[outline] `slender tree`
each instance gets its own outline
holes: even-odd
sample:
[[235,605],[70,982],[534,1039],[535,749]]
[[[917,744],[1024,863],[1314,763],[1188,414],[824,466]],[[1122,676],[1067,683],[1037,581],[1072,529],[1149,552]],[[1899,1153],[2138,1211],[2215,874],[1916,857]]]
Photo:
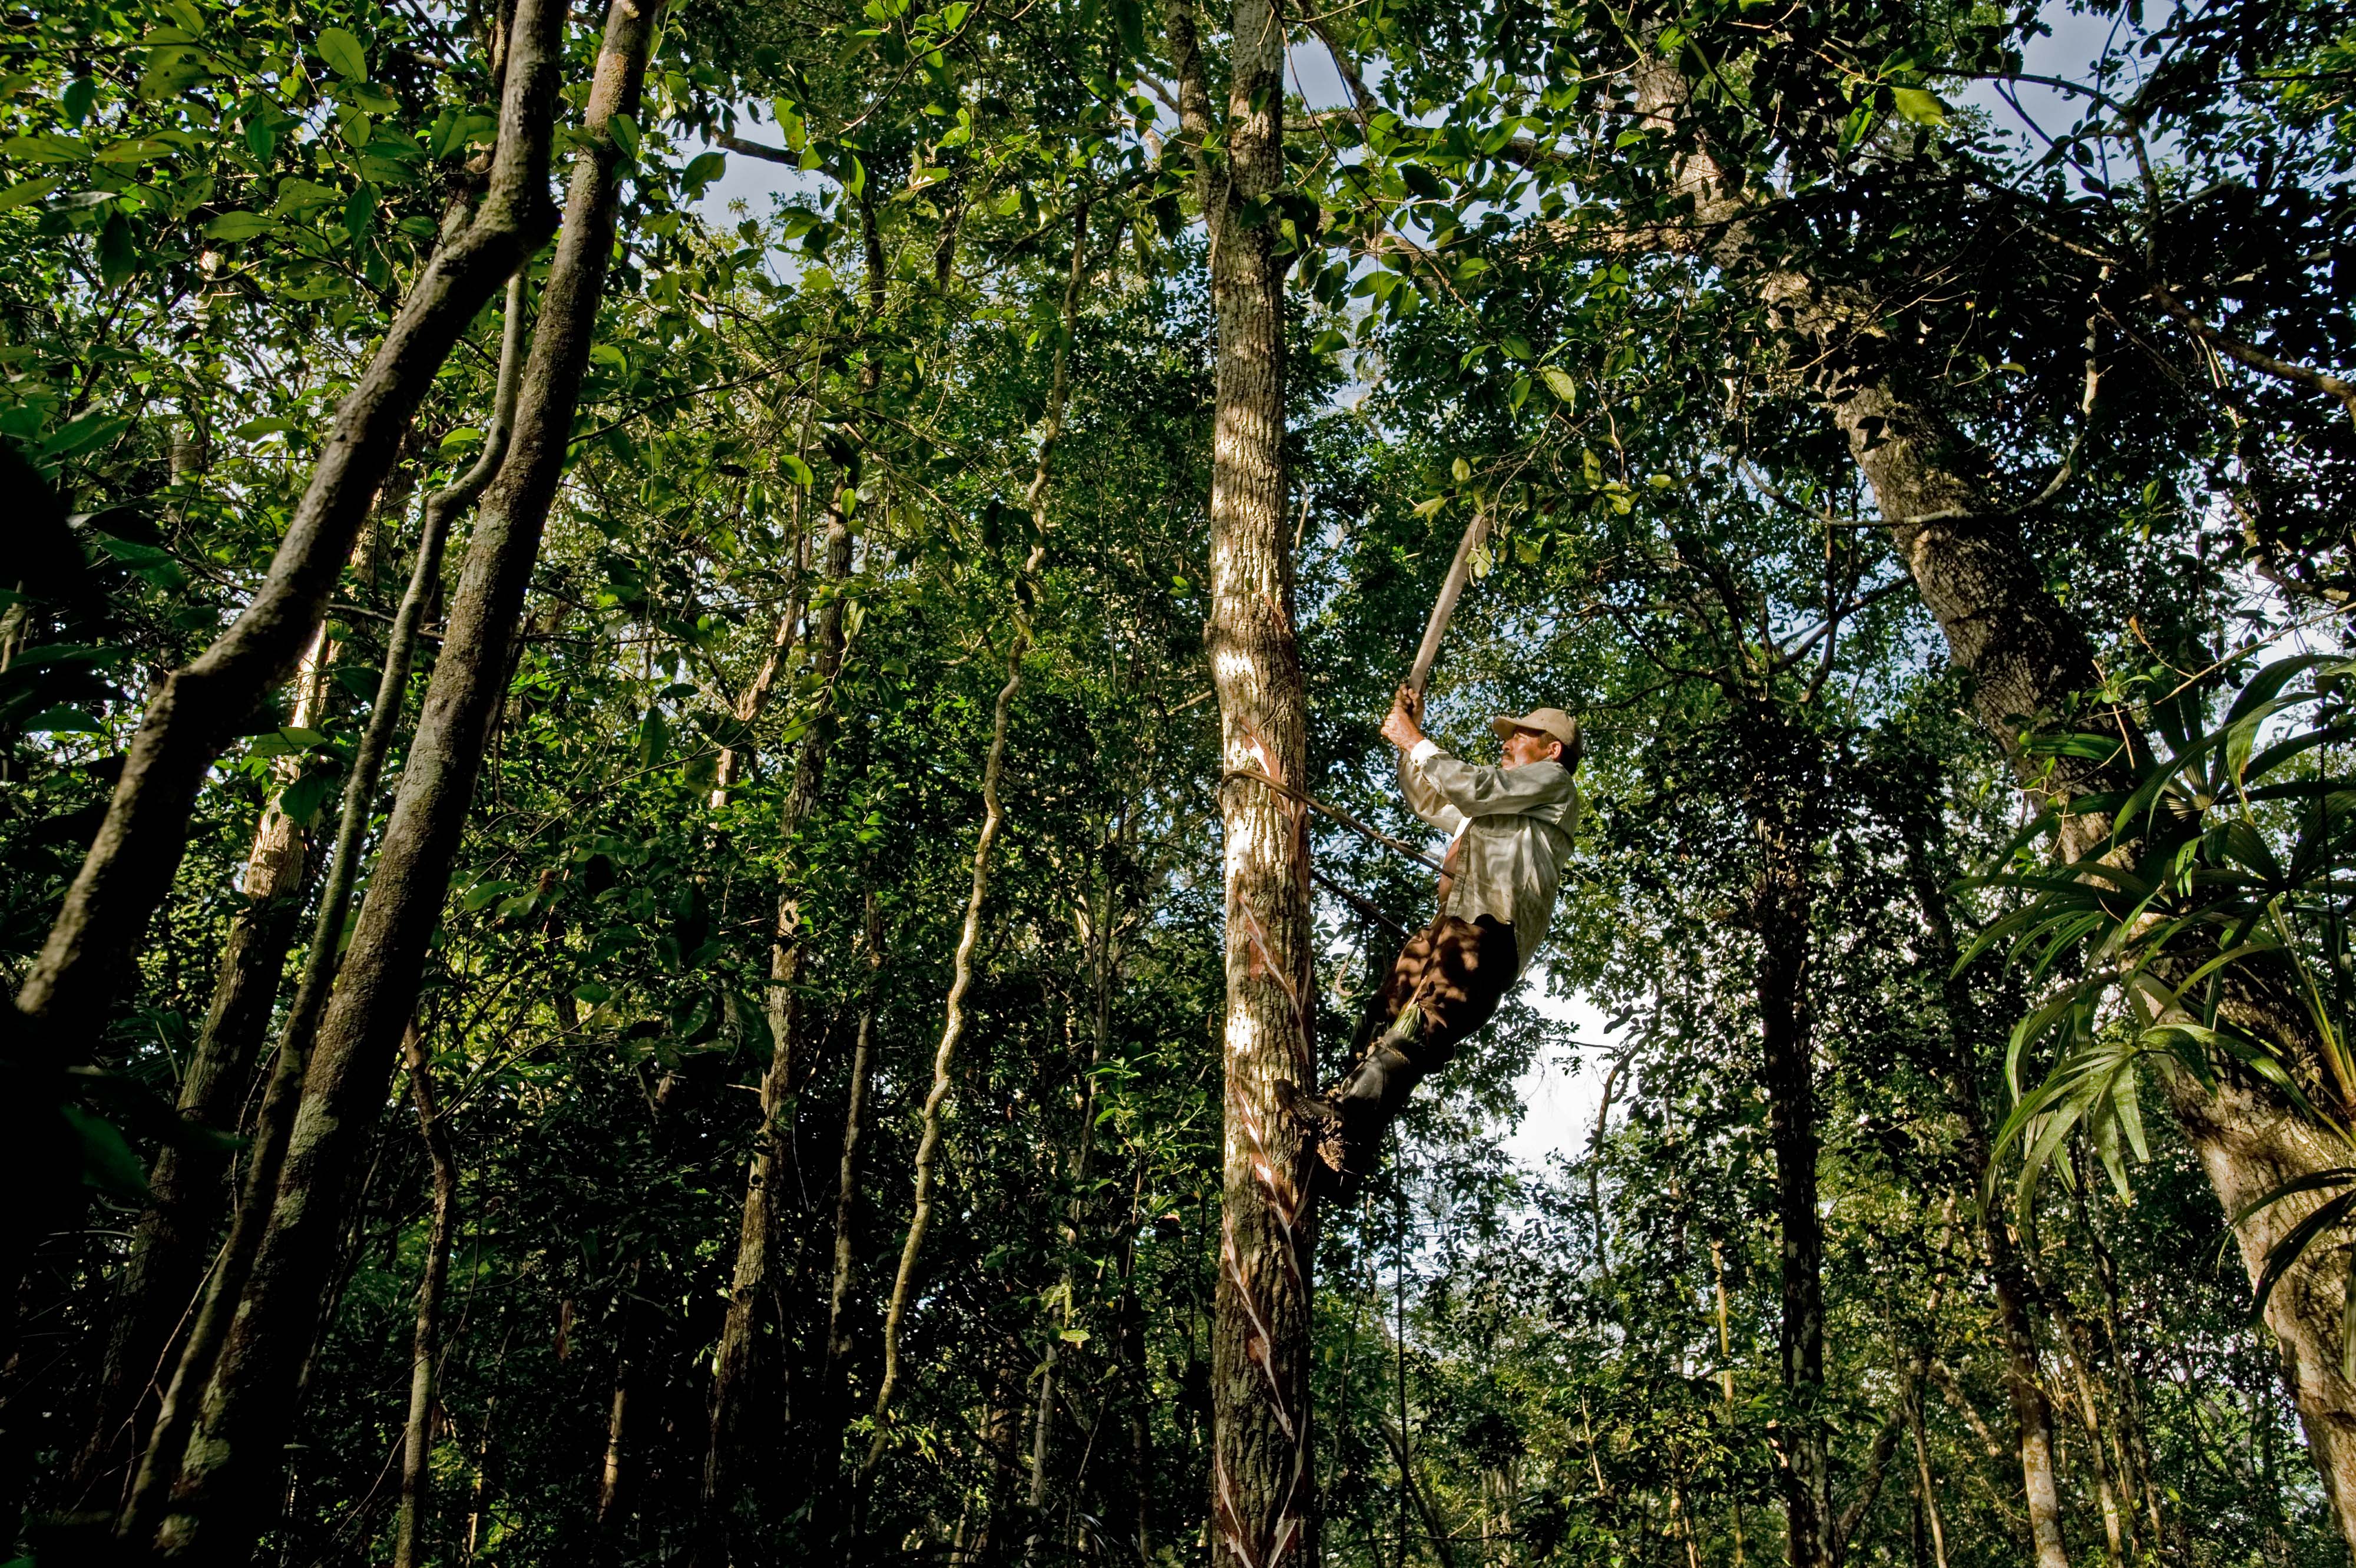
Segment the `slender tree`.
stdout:
[[503,283],[544,238],[554,217],[547,194],[559,80],[562,6],[541,2],[519,5],[506,48],[498,136],[484,199],[471,215],[458,210],[364,373],[337,410],[319,462],[263,584],[226,633],[192,663],[167,675],[150,701],[99,831],[40,953],[16,993],[16,1006],[67,1059],[80,1059],[181,859],[189,810],[202,777],[271,690],[285,681],[323,618],[330,594],[423,400],[454,346]]
[[421,1030],[412,1023],[402,1042],[411,1093],[432,1173],[433,1199],[425,1254],[417,1292],[407,1414],[403,1428],[401,1492],[393,1558],[395,1568],[414,1568],[429,1555],[425,1534],[432,1509],[432,1445],[438,1411],[437,1383],[444,1338],[444,1306],[457,1217],[459,1171],[445,1114],[434,1084],[430,1050]]
[[[1315,1559],[1317,1549],[1308,1343],[1314,1220],[1300,1134],[1281,1112],[1278,1084],[1311,1082],[1314,1063],[1307,808],[1276,789],[1230,779],[1222,789],[1227,1003],[1221,1032],[1225,1077],[1218,1288],[1213,1336],[1214,1435],[1209,1488],[1215,1562],[1247,1568]],[[1192,0],[1171,0],[1164,12],[1166,41],[1178,81],[1179,135],[1194,162],[1194,193],[1209,234],[1212,303],[1217,333],[1210,518],[1210,611],[1205,639],[1220,702],[1224,767],[1297,788],[1308,778],[1306,700],[1294,619],[1292,540],[1285,464],[1288,260],[1279,253],[1269,208],[1287,188],[1283,136],[1285,33],[1280,11],[1257,0],[1238,0],[1226,17],[1226,105],[1216,113]]]
[[[482,738],[505,691],[509,650],[563,461],[613,246],[616,209],[616,117],[634,115],[661,12],[619,1],[609,10],[562,228],[524,371],[513,444],[477,517],[457,596],[363,908],[309,1063],[273,1205],[236,1319],[222,1347],[158,1541],[166,1557],[235,1555],[253,1538],[293,1411],[306,1339],[345,1205],[350,1166],[380,1101],[435,924],[482,757]],[[513,30],[509,80],[535,69],[527,44],[541,16],[527,10]]]

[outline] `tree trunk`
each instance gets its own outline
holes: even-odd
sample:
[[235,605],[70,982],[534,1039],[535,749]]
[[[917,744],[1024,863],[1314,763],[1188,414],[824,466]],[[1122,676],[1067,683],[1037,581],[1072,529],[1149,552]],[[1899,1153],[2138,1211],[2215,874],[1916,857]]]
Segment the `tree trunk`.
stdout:
[[[1214,1422],[1210,1509],[1213,1562],[1220,1568],[1264,1568],[1318,1557],[1311,1421],[1311,1285],[1314,1219],[1300,1135],[1282,1112],[1278,1084],[1312,1082],[1314,992],[1307,811],[1290,798],[1261,785],[1223,781],[1226,984],[1221,1240],[1211,1355]],[[1252,770],[1296,789],[1307,784],[1306,702],[1294,620],[1294,579],[1285,462],[1287,322],[1283,260],[1271,252],[1278,229],[1262,205],[1283,188],[1284,27],[1268,0],[1236,0],[1230,12],[1226,106],[1216,127],[1192,0],[1167,0],[1164,31],[1179,80],[1180,137],[1195,158],[1195,190],[1209,234],[1216,350],[1210,517],[1211,609],[1205,637],[1221,710],[1223,770]]]
[[[613,1392],[609,1404],[606,1438],[600,1470],[595,1520],[596,1540],[594,1560],[601,1563],[619,1563],[624,1557],[635,1417],[641,1403],[640,1380],[660,1363],[655,1336],[664,1317],[649,1310],[641,1294],[647,1255],[643,1251],[631,1262],[619,1305]],[[666,1074],[647,1094],[656,1148],[659,1155],[672,1144],[670,1104],[682,1080],[676,1074]]]
[[[1770,1137],[1775,1162],[1781,1260],[1781,1372],[1785,1399],[1784,1427],[1776,1444],[1787,1520],[1787,1559],[1792,1568],[1830,1568],[1837,1560],[1825,1384],[1824,1243],[1816,1171],[1819,1144],[1811,1015],[1808,993],[1815,869],[1807,799],[1785,780],[1763,779],[1752,790],[1753,832],[1762,855],[1751,918],[1759,946],[1756,983],[1762,1044],[1762,1082],[1768,1099]],[[1804,761],[1792,757],[1794,772],[1806,769]]]
[[[134,1230],[127,1260],[114,1294],[114,1312],[88,1435],[77,1463],[71,1489],[84,1498],[112,1482],[144,1443],[143,1403],[168,1380],[167,1358],[199,1292],[225,1200],[230,1150],[194,1140],[163,1146],[149,1173],[149,1200]],[[281,812],[273,797],[262,812],[243,876],[241,903],[224,942],[209,1012],[181,1084],[175,1110],[184,1122],[217,1135],[232,1134],[270,1024],[287,956],[316,865],[311,833]],[[320,717],[335,650],[322,624],[297,674],[292,725],[313,728]],[[299,775],[299,762],[282,757],[273,782],[281,790]]]
[[2173,1541],[2152,1462],[2141,1380],[2134,1361],[2122,1309],[2115,1259],[2095,1224],[2085,1200],[2086,1185],[2082,1179],[2075,1199],[2080,1225],[2095,1264],[2103,1299],[2103,1328],[2113,1373],[2115,1423],[2112,1434],[2130,1509],[2140,1509],[2152,1551],[2165,1556]]
[[[2002,1214],[1980,1213],[1980,1228],[2005,1354],[2005,1380],[2014,1420],[2014,1445],[2023,1477],[2023,1493],[2036,1568],[2069,1568],[2054,1459],[2051,1406],[2039,1378],[2038,1355],[2030,1314],[2031,1283]],[[1980,1090],[1978,1064],[1965,1023],[1981,1015],[1964,976],[1954,972],[1956,949],[1946,881],[1931,859],[1932,839],[1940,830],[1935,816],[1905,824],[1909,881],[1924,931],[1920,950],[1925,971],[1940,977],[1945,1048],[1943,1061],[1934,1064],[1961,1124],[1965,1175],[1974,1192],[1985,1190],[1993,1157],[1986,1108]]]
[[230,628],[193,662],[168,674],[153,696],[124,762],[105,820],[16,1000],[61,1063],[83,1060],[152,915],[168,890],[185,849],[187,820],[199,782],[269,691],[286,680],[324,615],[331,592],[414,417],[455,343],[548,230],[547,183],[562,63],[562,5],[556,0],[523,0],[514,24],[488,189],[480,209],[438,245],[359,381],[338,409],[317,466],[262,586]]
[[819,1467],[830,1527],[840,1534],[847,1529],[849,1512],[842,1496],[841,1446],[850,1410],[847,1379],[852,1346],[848,1314],[856,1260],[852,1228],[858,1201],[858,1153],[866,1130],[867,1100],[873,1072],[874,1027],[880,976],[884,960],[877,898],[871,889],[864,901],[868,982],[859,1015],[845,1109],[833,1221],[833,1246],[820,1393],[820,1424],[811,1445]]
[[[512,448],[479,511],[456,599],[362,910],[308,1069],[275,1200],[242,1302],[205,1396],[201,1436],[191,1444],[158,1543],[166,1556],[233,1560],[252,1542],[291,1423],[302,1359],[343,1217],[348,1167],[385,1097],[399,1036],[412,1008],[481,760],[483,736],[500,708],[516,624],[562,471],[614,239],[617,147],[609,130],[614,115],[635,113],[660,7],[616,0],[609,12],[567,204],[527,369]],[[523,38],[539,36],[541,0],[528,0],[512,30],[511,90],[528,59]]]
[[[735,699],[731,712],[740,725],[749,725],[766,711],[777,680],[789,662],[801,630],[808,590],[809,539],[801,519],[805,492],[798,488],[792,491],[791,507],[795,556],[787,603],[775,628],[769,646],[751,682]],[[724,809],[743,770],[750,743],[723,746],[717,757],[709,805],[715,811]],[[798,456],[806,455],[809,423],[806,413]]]
[[[782,1324],[772,1325],[765,1337],[759,1314],[781,1294],[771,1281],[776,1252],[775,1182],[794,1164],[794,1103],[805,948],[798,870],[780,881],[766,1002],[774,1053],[761,1087],[762,1136],[749,1168],[728,1313],[716,1355],[702,1490],[707,1522],[725,1528],[737,1507],[738,1477],[771,1434],[782,1428],[787,1403],[782,1380]],[[781,822],[780,843],[791,851],[823,785],[833,685],[848,643],[843,592],[851,570],[851,511],[857,504],[855,471],[840,477],[829,510],[825,552],[829,589],[823,590],[816,665],[822,687],[811,730],[803,742]],[[880,319],[888,298],[889,272],[871,188],[862,188],[858,204],[866,264],[867,330]],[[880,362],[871,353],[858,376],[861,394],[872,398],[881,386]],[[776,1419],[769,1432],[757,1431],[751,1423],[765,1410]],[[764,1384],[775,1384],[774,1402],[763,1402]],[[765,1360],[781,1369],[776,1377],[764,1376]],[[775,660],[763,672],[774,681]]]
[[[999,794],[1012,703],[1023,682],[1022,663],[1032,639],[1028,615],[1018,610],[1006,657],[1006,677],[994,703],[992,735],[982,779],[983,816],[974,852],[971,877],[927,1093],[922,1110],[918,1146],[915,1160],[912,1213],[886,1309],[884,1335],[884,1364],[874,1408],[874,1434],[858,1471],[858,1487],[862,1490],[887,1444],[891,1402],[898,1386],[900,1336],[932,1210],[934,1178],[956,1050],[966,1026],[965,1001],[971,985],[988,886],[991,852],[1005,820]],[[1044,542],[1033,547],[1023,571],[1026,579],[1037,569]]]
[[[1954,661],[1972,676],[1975,713],[2013,759],[2025,789],[2040,805],[2119,784],[2126,763],[2029,757],[2020,744],[2029,732],[2051,725],[2075,700],[2101,686],[2090,643],[2077,619],[2048,592],[2014,514],[1997,509],[1975,475],[1986,467],[1930,403],[1904,393],[1896,377],[1858,349],[1864,336],[1796,292],[1794,312],[1823,350],[1824,393],[1924,601],[1944,631]],[[2269,1301],[2265,1319],[2282,1351],[2284,1374],[2345,1543],[2356,1551],[2356,1388],[2339,1372],[2341,1283],[2319,1250],[2291,1270]],[[2214,1096],[2180,1073],[2162,1072],[2169,1102],[2226,1215],[2233,1216],[2289,1179],[2345,1165],[2345,1152],[2270,1091],[2229,1075]],[[2273,1204],[2233,1228],[2254,1284],[2272,1247],[2320,1203],[2309,1195]],[[2237,1022],[2304,1043],[2303,1032],[2245,993],[2227,997],[2226,1011]],[[2110,708],[2072,718],[2070,727],[2119,734],[2139,753],[2147,743],[2128,713]],[[2065,859],[2079,859],[2108,832],[2108,822],[2081,814],[2066,819],[2061,844]]]
[[1920,1383],[1910,1390],[1907,1421],[1916,1461],[1918,1506],[1926,1517],[1932,1556],[1931,1568],[1947,1568],[1944,1523],[1938,1503],[1938,1490],[1931,1466],[1923,1429]]
[[1082,1088],[1078,1145],[1071,1165],[1072,1195],[1068,1202],[1062,1240],[1066,1256],[1050,1333],[1041,1370],[1042,1394],[1033,1442],[1029,1499],[1031,1523],[1025,1547],[1025,1563],[1035,1563],[1043,1539],[1054,1411],[1053,1391],[1065,1330],[1069,1329],[1077,1279],[1073,1262],[1085,1214],[1085,1195],[1094,1169],[1097,1073],[1102,1066],[1106,1035],[1100,1027],[1096,1033]]
[[168,1387],[116,1525],[118,1538],[127,1542],[147,1541],[182,1461],[200,1394],[211,1378],[268,1223],[319,1022],[338,962],[338,948],[382,769],[401,721],[410,665],[425,605],[438,589],[440,555],[452,516],[481,489],[504,458],[517,394],[525,288],[520,271],[509,283],[495,401],[482,456],[458,484],[428,499],[411,577],[387,639],[375,702],[346,784],[333,852],[314,922],[309,949],[257,1120],[240,1200],[225,1246]]
[[[784,1326],[761,1321],[774,1296],[777,1182],[793,1166],[793,1111],[804,948],[798,871],[788,871],[780,888],[766,1000],[773,1055],[761,1084],[762,1131],[749,1168],[727,1316],[716,1353],[702,1488],[703,1507],[723,1530],[738,1506],[742,1477],[768,1473],[759,1455],[776,1434],[778,1401],[771,1370],[783,1365],[776,1339]],[[831,691],[847,647],[845,587],[852,567],[852,541],[845,506],[852,504],[847,478],[829,512],[824,544],[825,587],[820,591],[815,668],[822,684],[819,711],[800,748],[780,823],[780,843],[791,854],[823,788],[830,729]]]
[[412,1097],[432,1169],[434,1199],[427,1249],[418,1295],[412,1347],[410,1399],[404,1434],[401,1502],[397,1517],[393,1568],[417,1568],[423,1556],[423,1534],[431,1511],[431,1442],[437,1403],[436,1382],[442,1339],[441,1309],[446,1288],[456,1218],[458,1172],[447,1127],[437,1101],[427,1047],[413,1021],[403,1042]]

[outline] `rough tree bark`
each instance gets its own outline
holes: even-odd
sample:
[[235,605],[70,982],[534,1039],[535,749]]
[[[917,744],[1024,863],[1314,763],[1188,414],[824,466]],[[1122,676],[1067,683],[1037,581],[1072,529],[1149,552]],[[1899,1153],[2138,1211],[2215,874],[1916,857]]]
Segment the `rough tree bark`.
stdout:
[[[309,1064],[273,1209],[242,1300],[204,1399],[201,1434],[191,1444],[157,1541],[165,1556],[233,1560],[249,1546],[261,1524],[288,1431],[305,1351],[344,1214],[348,1172],[385,1096],[399,1040],[411,1011],[482,757],[481,741],[504,696],[512,638],[563,465],[614,239],[618,149],[610,131],[615,115],[635,113],[661,7],[615,0],[608,12],[565,211],[526,370],[512,447],[478,514],[455,601],[366,899]],[[508,80],[543,73],[530,50],[553,47],[557,28],[538,19],[546,0],[527,0],[514,28]]]
[[[1299,1134],[1281,1112],[1278,1084],[1312,1081],[1313,983],[1307,811],[1284,793],[1231,778],[1221,790],[1226,917],[1222,1213],[1212,1360],[1214,1423],[1210,1506],[1213,1562],[1222,1568],[1262,1568],[1318,1554],[1310,1404],[1311,1273],[1314,1221]],[[1178,79],[1179,137],[1195,159],[1195,190],[1209,234],[1213,303],[1217,332],[1210,523],[1211,610],[1205,635],[1220,705],[1223,769],[1254,771],[1297,789],[1307,781],[1306,701],[1294,619],[1294,585],[1285,461],[1286,272],[1264,204],[1283,188],[1284,27],[1268,0],[1236,0],[1228,16],[1227,100],[1216,127],[1192,0],[1167,0],[1164,34]]]
[[[1975,477],[1987,467],[1927,397],[1913,395],[1860,333],[1837,313],[1796,319],[1814,322],[1824,397],[1870,486],[1893,542],[1947,639],[1953,660],[1972,676],[1975,714],[2013,758],[2025,789],[2043,804],[2123,785],[2128,756],[2106,762],[2029,757],[2021,743],[2102,685],[2090,640],[2077,618],[2049,593],[2014,514],[2000,507]],[[2228,1217],[2293,1178],[2345,1165],[2345,1151],[2267,1089],[2229,1077],[2214,1095],[2180,1072],[2162,1075],[2170,1105]],[[2285,1377],[2345,1541],[2356,1551],[2356,1389],[2339,1372],[2341,1283],[2314,1253],[2289,1273],[2268,1303],[2266,1321],[2281,1349]],[[2312,1195],[2274,1204],[2233,1228],[2250,1279],[2256,1281],[2269,1250],[2318,1205]],[[2237,1022],[2303,1043],[2280,1012],[2243,994],[2225,1003]],[[2147,744],[2130,714],[2110,707],[2070,719],[2070,727],[2117,734],[2137,752]],[[2064,816],[2063,855],[2079,859],[2108,832],[2107,821],[2083,814]]]
[[154,694],[133,742],[103,822],[16,1003],[63,1060],[81,1060],[151,916],[170,886],[185,849],[187,819],[199,781],[269,692],[287,679],[326,609],[329,596],[412,421],[448,354],[496,291],[546,234],[551,218],[547,189],[562,57],[562,0],[522,0],[513,25],[495,150],[485,199],[471,218],[451,224],[365,371],[337,411],[312,478],[262,585],[231,627],[193,662],[169,673]]
[[[72,1479],[72,1491],[85,1498],[112,1487],[144,1442],[142,1406],[169,1376],[167,1357],[198,1294],[222,1211],[230,1157],[228,1145],[195,1140],[161,1148],[149,1172],[149,1202],[137,1221],[113,1298],[114,1315],[93,1401],[91,1421]],[[177,1098],[176,1112],[185,1123],[217,1135],[233,1133],[275,1005],[286,959],[316,865],[312,834],[284,813],[273,797],[262,811],[243,875],[241,903],[224,941],[209,1010]],[[334,650],[322,623],[298,670],[291,723],[312,728],[320,716]],[[281,758],[273,783],[281,791],[299,775],[299,760]]]
[[436,1384],[442,1337],[441,1311],[447,1283],[456,1219],[458,1172],[453,1146],[433,1079],[429,1049],[413,1021],[403,1040],[412,1101],[431,1165],[434,1199],[426,1252],[418,1294],[412,1345],[410,1396],[403,1438],[401,1498],[397,1516],[393,1568],[417,1568],[424,1554],[423,1530],[431,1509],[431,1441],[437,1402]]

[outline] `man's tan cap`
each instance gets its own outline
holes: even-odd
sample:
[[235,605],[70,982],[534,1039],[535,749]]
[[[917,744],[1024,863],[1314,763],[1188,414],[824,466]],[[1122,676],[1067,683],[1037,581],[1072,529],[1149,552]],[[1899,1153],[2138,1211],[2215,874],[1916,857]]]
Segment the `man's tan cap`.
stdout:
[[1576,761],[1581,749],[1578,721],[1560,709],[1540,706],[1521,716],[1497,715],[1491,720],[1492,728],[1501,739],[1508,737],[1516,728],[1539,732],[1559,742],[1564,749],[1564,759],[1568,763]]

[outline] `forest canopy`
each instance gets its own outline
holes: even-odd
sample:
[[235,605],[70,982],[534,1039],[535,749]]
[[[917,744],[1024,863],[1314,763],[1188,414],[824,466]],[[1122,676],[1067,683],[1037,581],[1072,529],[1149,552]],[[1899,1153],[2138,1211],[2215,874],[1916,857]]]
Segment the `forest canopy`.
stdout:
[[[0,579],[0,1546],[25,1563],[1300,1564],[2306,1568],[2356,1552],[2356,19],[2320,0],[2006,7],[1955,0],[1377,0],[1317,12],[1247,0],[805,3],[48,0],[0,20],[0,460],[16,521]],[[1498,761],[1492,715],[1573,714],[1578,793],[1549,936],[1493,1018],[1421,1081],[1365,1178],[1325,1174],[1299,1094],[1359,1061],[1394,953],[1431,918],[1443,836],[1402,797],[1393,693],[1439,632],[1424,726],[1445,754]],[[1547,1074],[1576,1087],[1577,1123],[1530,1109]]]

